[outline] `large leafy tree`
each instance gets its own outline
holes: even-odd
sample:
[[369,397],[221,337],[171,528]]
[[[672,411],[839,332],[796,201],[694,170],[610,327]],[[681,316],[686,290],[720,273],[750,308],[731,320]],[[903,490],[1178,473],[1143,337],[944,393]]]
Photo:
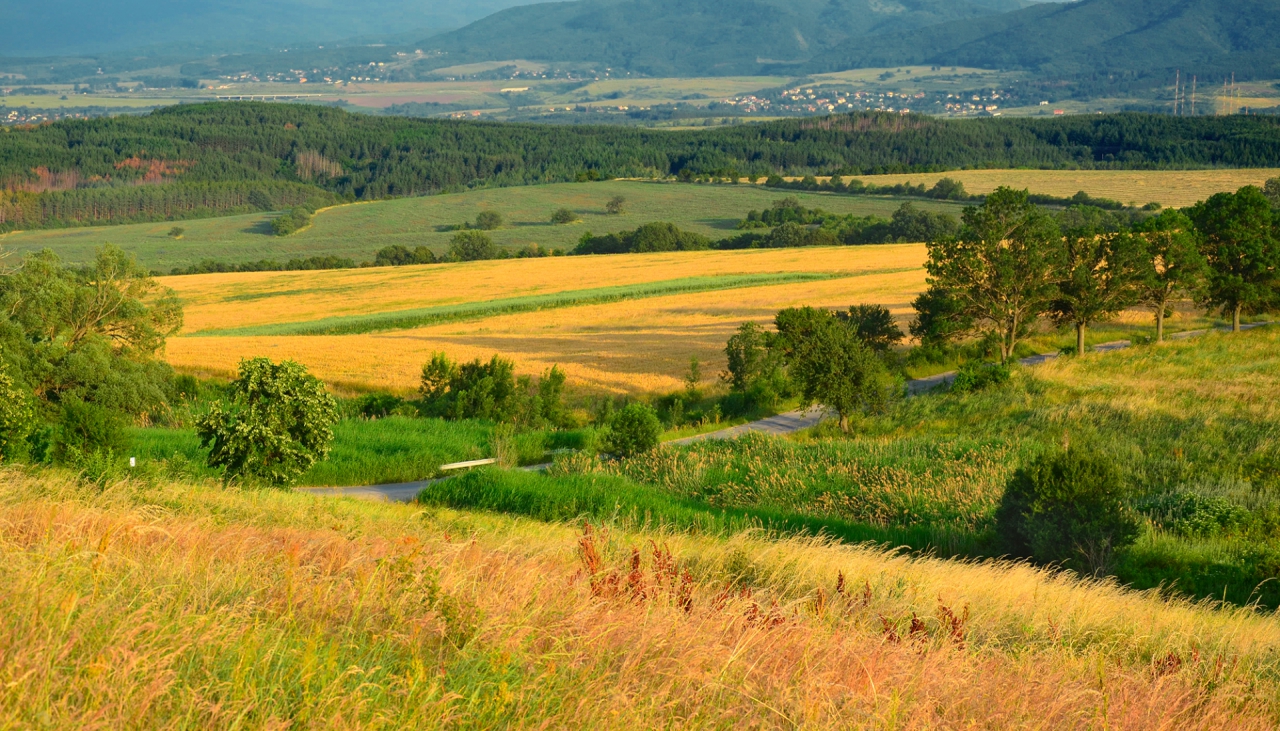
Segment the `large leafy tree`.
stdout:
[[1098,233],[1091,225],[1066,232],[1063,245],[1062,277],[1058,284],[1058,295],[1049,308],[1056,322],[1074,326],[1077,336],[1077,354],[1084,355],[1086,329],[1092,324],[1108,319],[1138,300],[1139,287],[1146,273],[1146,252],[1141,239],[1129,233]]
[[1239,331],[1241,315],[1261,309],[1274,301],[1280,278],[1280,242],[1277,238],[1270,202],[1257,187],[1247,186],[1234,193],[1219,193],[1191,208],[1188,213],[1196,228],[1200,248],[1209,266],[1207,286],[1201,296],[1201,302],[1231,316],[1233,331]]
[[789,375],[798,386],[805,404],[822,404],[838,413],[840,428],[847,433],[850,427],[850,418],[855,414],[881,411],[895,396],[898,385],[875,351],[860,339],[856,331],[824,312],[822,317],[810,321],[804,337],[794,339],[795,346],[788,359]]
[[990,194],[981,206],[965,209],[960,235],[928,244],[928,260],[926,264],[930,287],[943,291],[954,304],[956,321],[969,323],[972,330],[994,334],[999,338],[1001,361],[1006,362],[1011,358],[1018,343],[1038,317],[1048,309],[1058,295],[1058,280],[1061,246],[1061,236],[1056,223],[1029,200],[1027,192],[1002,187]]
[[287,485],[327,455],[333,438],[333,426],[337,419],[337,405],[322,383],[296,362],[286,361],[276,364],[265,358],[254,358],[240,362],[237,379],[229,385],[229,400],[216,403],[196,424],[202,446],[210,449],[209,465],[224,468],[226,478],[258,480],[275,485]]
[[1168,210],[1139,224],[1134,230],[1144,243],[1147,254],[1144,261],[1145,273],[1138,286],[1139,302],[1152,309],[1156,316],[1156,342],[1164,342],[1164,321],[1172,311],[1172,304],[1178,296],[1198,293],[1204,284],[1207,268],[1205,260],[1199,249],[1191,220],[1179,210]]
[[74,399],[137,415],[164,407],[164,385],[171,371],[158,357],[168,337],[182,326],[182,308],[175,294],[155,281],[129,255],[114,246],[104,246],[90,266],[82,270],[68,269],[51,250],[26,256],[18,267],[0,274],[0,358],[7,362],[11,377],[21,383],[43,403],[55,404],[67,399]]

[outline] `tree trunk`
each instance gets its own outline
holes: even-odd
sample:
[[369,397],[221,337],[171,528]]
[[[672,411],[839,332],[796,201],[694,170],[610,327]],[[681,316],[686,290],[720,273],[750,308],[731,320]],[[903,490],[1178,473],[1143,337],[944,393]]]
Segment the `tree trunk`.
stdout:
[[1232,331],[1236,333],[1240,332],[1241,328],[1241,311],[1242,307],[1240,304],[1236,304],[1233,314],[1233,320]]
[[1157,309],[1156,316],[1157,335],[1156,340],[1157,343],[1162,343],[1164,340],[1164,329],[1165,309],[1163,305]]
[[850,430],[850,421],[848,415],[841,413],[839,416],[839,423],[842,433],[848,434]]
[[1077,355],[1081,357],[1085,354],[1085,336],[1086,324],[1082,322],[1077,324]]

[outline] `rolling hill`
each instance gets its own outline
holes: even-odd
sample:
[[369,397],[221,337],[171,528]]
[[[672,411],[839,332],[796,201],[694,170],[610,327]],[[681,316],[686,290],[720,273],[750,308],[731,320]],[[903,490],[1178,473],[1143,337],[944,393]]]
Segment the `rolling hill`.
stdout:
[[461,29],[423,42],[448,54],[443,61],[454,63],[522,58],[561,61],[590,61],[652,75],[726,75],[755,73],[764,67],[795,67],[826,54],[829,49],[854,39],[985,17],[1026,7],[1027,0],[796,0],[582,0],[578,2],[536,4],[506,9]]
[[969,65],[987,68],[1024,69],[1059,78],[1079,74],[1135,74],[1171,73],[1175,69],[1207,79],[1236,73],[1239,78],[1274,78],[1280,74],[1280,0],[1174,0],[1083,0],[1074,3],[1040,5],[993,17],[974,18],[941,25],[889,33],[840,45],[808,65],[811,71],[907,64]]

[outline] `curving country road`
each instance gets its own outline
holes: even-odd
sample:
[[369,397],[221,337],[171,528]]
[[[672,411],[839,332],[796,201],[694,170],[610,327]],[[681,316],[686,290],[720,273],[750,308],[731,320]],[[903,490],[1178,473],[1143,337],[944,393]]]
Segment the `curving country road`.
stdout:
[[[773,435],[787,435],[815,426],[828,417],[830,413],[820,406],[780,414],[760,420],[690,437],[664,442],[676,445],[694,443],[699,441],[732,439],[748,433],[757,433]],[[444,478],[388,485],[338,488],[296,488],[301,492],[330,497],[352,497],[397,502],[411,502],[422,489]],[[957,374],[953,371],[907,382],[908,395],[918,395],[951,383]],[[1132,345],[1127,339],[1094,345],[1091,350],[1103,353],[1120,351]],[[1049,353],[1020,359],[1019,364],[1033,366],[1059,358],[1059,353]],[[1170,334],[1166,339],[1181,340],[1207,334],[1213,330],[1203,329]],[[1242,330],[1271,325],[1271,321],[1241,325]],[[546,469],[547,464],[526,468],[531,470]],[[1217,328],[1220,332],[1229,328]]]

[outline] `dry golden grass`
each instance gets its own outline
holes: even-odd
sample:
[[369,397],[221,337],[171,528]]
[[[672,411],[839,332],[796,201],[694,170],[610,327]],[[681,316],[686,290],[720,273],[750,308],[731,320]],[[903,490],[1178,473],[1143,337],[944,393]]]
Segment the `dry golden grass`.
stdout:
[[[288,322],[472,302],[585,289],[719,275],[797,272],[861,272],[923,266],[925,253],[923,245],[893,245],[889,246],[694,252],[485,261],[457,264],[347,270],[218,274],[161,278],[162,283],[176,290],[185,305],[185,332]],[[717,296],[733,297],[728,291]]]
[[[443,351],[458,359],[487,358],[496,353],[515,360],[519,373],[538,374],[558,364],[577,387],[615,392],[655,392],[679,389],[691,355],[699,358],[709,379],[724,367],[723,345],[734,329],[747,319],[766,323],[782,307],[806,305],[842,307],[857,303],[886,304],[904,323],[910,316],[910,302],[924,286],[924,270],[866,275],[843,279],[661,297],[492,317],[476,322],[450,323],[406,331],[337,336],[192,337],[170,339],[168,351],[169,362],[185,370],[222,374],[232,373],[240,358],[260,355],[298,360],[327,382],[357,388],[373,387],[403,392],[417,388],[422,366],[434,351]],[[629,259],[616,269],[630,276],[666,279],[683,272],[702,271],[703,261],[731,272],[758,265],[765,271],[822,271],[820,267],[865,266],[873,271],[887,265],[923,261],[922,245],[732,254],[647,255],[564,260],[581,268],[586,278],[601,274],[593,269],[612,264],[612,259]],[[491,269],[513,279],[529,261],[513,261]],[[648,255],[655,265],[645,266]]]
[[944,173],[864,176],[858,178],[869,184],[890,185],[906,182],[931,186],[945,176],[961,181],[970,193],[985,194],[1001,186],[1025,188],[1035,193],[1065,197],[1082,190],[1093,196],[1117,200],[1123,203],[1142,205],[1153,201],[1167,207],[1188,206],[1219,192],[1234,191],[1246,185],[1261,185],[1268,179],[1280,176],[1280,169],[1228,169],[1188,171],[1122,171],[990,170],[955,171]]
[[1017,565],[953,563],[817,542],[608,533],[587,539],[580,529],[415,507],[177,485],[117,484],[100,491],[61,478],[0,471],[0,592],[9,608],[0,618],[0,712],[6,727],[70,729],[145,728],[791,728],[1266,729],[1280,720],[1276,667],[1280,625],[1272,616],[1175,603]]

